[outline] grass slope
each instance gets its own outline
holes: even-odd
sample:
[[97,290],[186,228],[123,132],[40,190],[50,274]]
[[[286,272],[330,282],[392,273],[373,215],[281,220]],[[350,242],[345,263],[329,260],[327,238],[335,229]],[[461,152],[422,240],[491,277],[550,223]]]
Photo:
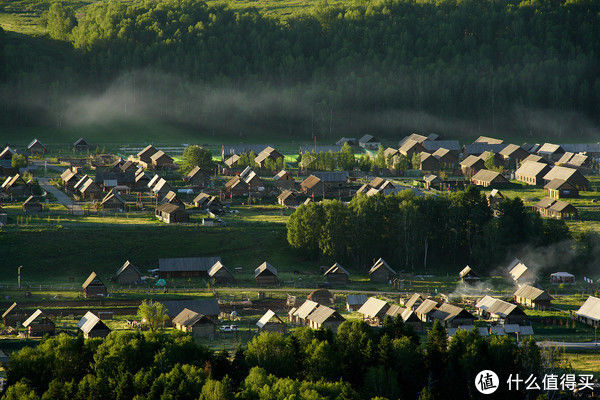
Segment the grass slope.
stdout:
[[3,230],[0,234],[0,253],[3,259],[0,265],[0,282],[12,284],[16,283],[16,266],[23,265],[23,280],[32,284],[67,283],[71,277],[76,282],[82,282],[93,269],[104,278],[110,277],[128,258],[144,272],[148,269],[157,267],[158,258],[204,256],[220,256],[228,267],[243,267],[242,273],[247,280],[259,264],[266,260],[284,271],[295,269],[316,270],[315,264],[297,259],[287,246],[284,226],[280,224],[260,224],[231,227],[205,228],[193,226],[171,226],[165,225],[133,226],[115,225],[102,226],[90,225],[59,227],[37,227],[29,230],[24,228]]

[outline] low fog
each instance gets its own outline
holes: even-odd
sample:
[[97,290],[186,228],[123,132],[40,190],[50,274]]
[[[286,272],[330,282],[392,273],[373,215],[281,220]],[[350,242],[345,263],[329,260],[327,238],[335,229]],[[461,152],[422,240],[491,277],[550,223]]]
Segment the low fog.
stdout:
[[532,110],[516,106],[511,112],[503,114],[497,113],[478,120],[465,120],[412,108],[400,109],[388,105],[392,91],[386,95],[388,99],[380,98],[378,93],[344,87],[345,92],[336,89],[333,80],[322,84],[297,84],[293,86],[266,84],[196,84],[172,75],[139,71],[122,75],[106,87],[100,89],[81,91],[68,90],[62,95],[55,92],[30,95],[20,92],[20,96],[11,98],[14,102],[43,110],[55,126],[84,127],[90,124],[127,122],[151,124],[158,121],[186,126],[198,131],[198,135],[231,135],[249,139],[255,134],[309,140],[314,136],[325,139],[333,139],[340,136],[359,136],[365,133],[372,133],[385,137],[396,137],[412,132],[436,132],[447,138],[470,138],[477,135],[520,136],[525,141],[536,142],[555,139],[564,142],[597,141],[600,130],[592,121],[577,113],[565,113],[549,110]]

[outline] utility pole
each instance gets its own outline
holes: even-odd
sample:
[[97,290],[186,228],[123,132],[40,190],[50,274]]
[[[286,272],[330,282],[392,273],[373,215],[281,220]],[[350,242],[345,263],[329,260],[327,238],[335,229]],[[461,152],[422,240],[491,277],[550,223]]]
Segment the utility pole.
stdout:
[[18,269],[18,288],[21,289],[21,272],[22,266],[19,266]]

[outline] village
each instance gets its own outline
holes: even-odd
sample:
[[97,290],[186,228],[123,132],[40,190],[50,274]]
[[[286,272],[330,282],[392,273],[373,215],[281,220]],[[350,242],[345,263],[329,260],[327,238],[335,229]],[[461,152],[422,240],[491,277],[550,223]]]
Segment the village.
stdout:
[[[565,359],[586,372],[597,348],[600,299],[596,294],[598,275],[577,275],[567,263],[556,270],[542,269],[534,260],[508,255],[510,263],[481,266],[455,265],[455,273],[436,273],[435,261],[423,262],[428,271],[409,271],[380,257],[358,268],[305,260],[297,263],[269,248],[295,210],[330,198],[345,202],[354,198],[393,195],[408,191],[415,197],[440,196],[475,186],[481,190],[494,216],[500,215],[502,200],[520,197],[528,209],[545,219],[563,220],[572,231],[596,227],[600,218],[598,164],[600,144],[512,144],[482,135],[469,145],[431,135],[411,134],[393,145],[368,134],[358,139],[342,138],[333,145],[260,145],[182,146],[147,144],[99,152],[98,146],[81,138],[70,145],[45,144],[35,139],[25,147],[7,144],[0,153],[0,233],[26,235],[40,231],[58,237],[64,229],[86,236],[88,228],[99,230],[97,245],[103,237],[128,232],[132,243],[162,232],[195,232],[201,239],[231,229],[248,231],[248,247],[261,247],[261,251],[231,252],[228,238],[190,246],[186,242],[157,244],[147,253],[110,250],[121,257],[117,261],[93,250],[74,266],[54,256],[65,268],[54,270],[51,262],[40,265],[23,262],[13,249],[3,260],[0,281],[2,319],[0,362],[6,362],[12,352],[47,335],[80,333],[86,338],[107,336],[111,331],[147,329],[137,310],[145,299],[163,304],[168,317],[162,325],[185,332],[212,348],[232,350],[262,332],[287,333],[299,326],[336,331],[345,320],[359,320],[380,328],[388,317],[400,320],[418,335],[426,335],[436,320],[443,324],[450,339],[458,330],[477,331],[482,337],[509,336],[517,341],[532,337],[544,348],[563,348]],[[186,159],[190,147],[200,148],[210,159]]]

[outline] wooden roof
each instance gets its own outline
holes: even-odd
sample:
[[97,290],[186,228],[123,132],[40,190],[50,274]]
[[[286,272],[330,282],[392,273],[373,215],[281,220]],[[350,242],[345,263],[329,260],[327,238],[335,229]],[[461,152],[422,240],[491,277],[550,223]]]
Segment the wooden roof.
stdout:
[[346,321],[335,309],[322,305],[320,305],[311,313],[307,317],[308,320],[313,322],[317,324],[322,324],[329,320]]
[[273,321],[273,322],[278,323],[285,324],[275,313],[275,312],[270,309],[259,319],[259,320],[256,324],[259,328],[263,328],[266,324]]
[[266,275],[270,274],[275,276],[279,276],[278,275],[277,269],[267,262],[265,260],[260,266],[255,269],[255,273],[254,276],[255,278],[262,275]]
[[213,324],[212,320],[204,315],[191,310],[185,307],[181,312],[176,315],[172,320],[173,324],[181,325],[187,327],[191,327],[198,323],[208,323]]
[[115,275],[118,276],[125,271],[125,270],[130,269],[134,270],[138,275],[141,275],[139,271],[136,266],[132,264],[128,259],[117,271]]
[[84,283],[82,284],[82,288],[86,288],[92,284],[100,286],[105,286],[103,282],[100,279],[95,272],[92,272],[88,277]]
[[374,297],[370,297],[360,308],[358,311],[359,313],[372,318],[379,316],[383,312],[384,308],[389,304],[383,300],[378,299]]
[[77,324],[77,326],[80,330],[86,334],[88,334],[94,329],[109,330],[108,326],[104,325],[106,324],[100,320],[100,318],[90,311],[88,311]]
[[343,267],[338,263],[337,262],[333,264],[333,266],[328,269],[324,274],[324,276],[338,274],[349,276],[349,272]]
[[211,256],[207,257],[194,257],[172,258],[163,258],[159,259],[159,272],[194,272],[198,271],[203,272],[208,272],[216,263],[221,261],[221,258],[217,256]]
[[577,315],[596,321],[600,321],[600,298],[595,297],[593,296],[589,296],[584,303],[576,312]]
[[544,290],[528,285],[523,285],[515,291],[514,296],[516,297],[520,297],[536,301],[548,301],[553,298]]

